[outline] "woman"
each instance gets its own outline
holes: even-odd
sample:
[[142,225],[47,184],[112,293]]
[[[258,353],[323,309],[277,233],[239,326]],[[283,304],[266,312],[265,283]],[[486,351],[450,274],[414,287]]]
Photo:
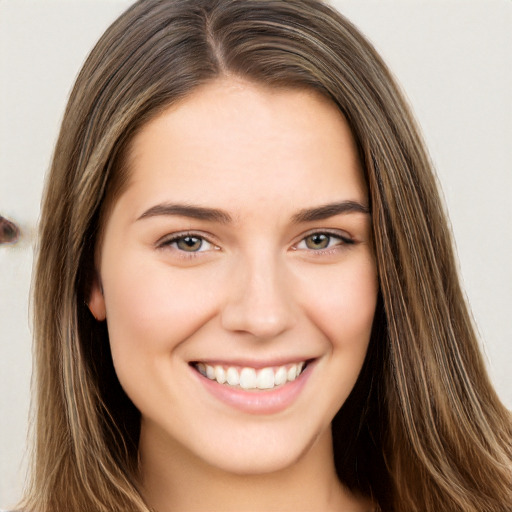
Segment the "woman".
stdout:
[[69,100],[44,198],[34,293],[38,403],[33,481],[23,508],[37,511],[122,510],[256,510],[505,511],[511,507],[511,419],[489,383],[457,278],[450,237],[426,153],[408,109],[384,64],[366,40],[341,16],[317,1],[145,1],[138,2],[108,29],[85,63]]

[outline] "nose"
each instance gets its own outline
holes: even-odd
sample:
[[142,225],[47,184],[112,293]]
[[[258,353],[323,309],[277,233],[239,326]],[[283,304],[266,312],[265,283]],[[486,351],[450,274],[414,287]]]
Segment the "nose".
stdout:
[[259,339],[275,338],[292,327],[295,321],[294,307],[289,279],[286,270],[275,258],[264,256],[241,261],[230,275],[227,285],[227,295],[221,315],[221,319],[223,328],[232,332],[247,333]]

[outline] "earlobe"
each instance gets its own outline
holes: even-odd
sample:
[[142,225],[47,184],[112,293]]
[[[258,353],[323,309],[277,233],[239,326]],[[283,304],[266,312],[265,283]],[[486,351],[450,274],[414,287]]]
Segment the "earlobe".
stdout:
[[95,277],[92,284],[89,297],[88,304],[87,304],[90,311],[97,321],[102,321],[106,319],[106,310],[104,297],[103,290],[98,277]]

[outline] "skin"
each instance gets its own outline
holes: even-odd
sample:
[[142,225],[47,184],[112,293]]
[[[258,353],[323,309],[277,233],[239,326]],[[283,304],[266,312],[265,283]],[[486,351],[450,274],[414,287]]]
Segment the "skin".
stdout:
[[[353,138],[343,117],[333,104],[313,91],[270,89],[233,78],[222,78],[201,87],[148,123],[136,136],[129,151],[130,180],[108,217],[97,260],[98,280],[93,284],[89,307],[98,320],[107,319],[114,365],[120,382],[142,415],[140,449],[144,495],[158,512],[174,510],[371,511],[370,503],[349,493],[337,480],[333,463],[330,423],[355,384],[366,354],[377,297],[377,277],[372,245],[367,190]],[[251,413],[225,403],[210,392],[191,362],[252,363],[311,360],[306,379],[297,396],[283,409],[270,414]],[[362,206],[359,210],[326,214],[320,219],[303,218],[302,211],[347,200]],[[222,210],[216,218],[193,218],[184,211],[164,212],[161,205],[191,205]]]

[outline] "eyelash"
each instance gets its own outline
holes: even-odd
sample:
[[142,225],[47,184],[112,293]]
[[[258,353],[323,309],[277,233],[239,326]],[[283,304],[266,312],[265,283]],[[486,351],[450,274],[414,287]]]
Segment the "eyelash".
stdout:
[[[201,244],[199,249],[206,243],[212,246],[214,250],[218,250],[220,248],[215,244],[207,239],[204,235],[192,232],[185,232],[183,233],[178,233],[174,234],[169,237],[163,239],[157,243],[157,248],[161,249],[165,249],[167,247],[171,247],[181,254],[180,257],[189,258],[196,257],[196,254],[200,252],[204,252],[204,250],[190,251],[183,250],[176,246],[179,242],[188,238],[194,239],[198,240]],[[175,247],[172,247],[175,243]]]
[[[306,234],[302,237],[298,244],[293,245],[294,250],[306,250],[316,255],[324,255],[339,251],[342,247],[352,245],[356,242],[351,237],[346,234],[343,234],[338,231],[322,230],[318,231],[313,231]],[[302,244],[307,244],[306,240],[315,236],[324,236],[328,238],[328,247],[317,249],[313,249],[306,247],[302,248],[298,246]],[[336,239],[340,242],[331,246],[332,239]]]
[[[339,251],[341,247],[352,245],[356,242],[347,235],[343,235],[338,231],[320,230],[307,233],[302,237],[298,243],[293,246],[293,250],[303,250],[311,252],[313,254],[324,255]],[[182,258],[192,258],[197,257],[197,254],[208,250],[201,250],[205,243],[211,245],[215,250],[219,250],[218,246],[209,240],[204,235],[193,232],[183,232],[174,234],[157,242],[157,248],[164,249],[167,247],[171,247],[179,253]],[[328,237],[328,247],[317,249],[313,249],[306,247],[300,247],[301,244],[307,244],[306,240],[314,236],[324,236]],[[188,238],[195,239],[201,243],[197,251],[188,251],[178,248],[177,243]],[[340,241],[331,247],[331,243],[334,238]]]

